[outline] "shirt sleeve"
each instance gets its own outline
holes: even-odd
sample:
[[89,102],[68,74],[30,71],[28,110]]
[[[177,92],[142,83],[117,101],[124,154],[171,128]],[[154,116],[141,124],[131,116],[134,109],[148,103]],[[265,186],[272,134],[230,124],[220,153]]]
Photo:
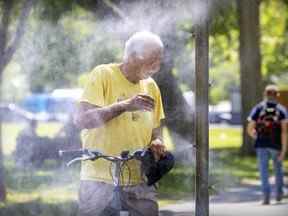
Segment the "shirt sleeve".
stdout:
[[105,96],[105,76],[104,71],[99,68],[96,67],[88,76],[88,80],[86,82],[84,86],[84,90],[81,99],[80,97],[80,102],[87,102],[94,105],[102,107],[105,105],[104,94]]
[[288,120],[288,112],[286,108],[284,108],[284,119]]
[[287,121],[288,119],[288,115],[286,107],[283,106],[279,107],[281,108],[280,111],[280,120],[283,121]]
[[156,128],[160,127],[161,123],[161,119],[162,121],[165,117],[165,115],[164,113],[162,99],[161,94],[159,88],[155,82],[154,85],[154,97],[155,101],[154,114],[154,128]]
[[257,120],[259,116],[260,111],[259,106],[255,106],[251,111],[247,119],[249,121],[257,121]]

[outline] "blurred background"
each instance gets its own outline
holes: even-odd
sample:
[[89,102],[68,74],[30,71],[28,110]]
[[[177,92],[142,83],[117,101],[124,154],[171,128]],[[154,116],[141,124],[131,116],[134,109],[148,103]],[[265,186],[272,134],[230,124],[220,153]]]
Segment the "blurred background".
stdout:
[[[79,179],[79,165],[68,169],[58,156],[57,151],[61,149],[73,149],[81,147],[79,133],[71,118],[87,78],[87,73],[100,64],[121,61],[125,41],[134,31],[146,30],[153,31],[161,36],[165,45],[165,54],[160,72],[154,77],[160,88],[167,118],[164,133],[165,144],[175,154],[177,162],[176,167],[159,184],[159,201],[161,209],[184,202],[190,202],[192,211],[195,192],[194,117],[195,107],[194,103],[195,29],[201,17],[209,17],[210,25],[210,74],[209,103],[210,177],[209,181],[212,205],[216,203],[236,203],[260,200],[259,178],[253,144],[243,130],[250,109],[261,100],[263,88],[268,83],[276,84],[281,90],[280,100],[287,108],[288,104],[288,64],[286,60],[288,55],[288,0],[282,0],[213,0],[209,1],[209,8],[202,8],[201,1],[145,0],[0,0],[0,7],[0,115],[1,119],[0,146],[0,215],[76,215],[76,204]],[[238,193],[229,193],[231,189],[239,188]],[[287,158],[283,166],[288,169]],[[285,174],[287,192],[287,170]]]

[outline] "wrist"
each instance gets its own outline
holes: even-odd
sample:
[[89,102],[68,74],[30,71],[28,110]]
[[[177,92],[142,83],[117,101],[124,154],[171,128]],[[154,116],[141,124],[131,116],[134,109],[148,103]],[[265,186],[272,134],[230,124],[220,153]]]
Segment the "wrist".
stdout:
[[127,111],[127,104],[123,102],[119,102],[118,104],[117,102],[117,110],[122,113]]
[[158,140],[163,141],[162,137],[157,137],[153,140]]
[[158,142],[163,143],[163,139],[161,137],[157,137],[153,139],[152,138],[151,143]]

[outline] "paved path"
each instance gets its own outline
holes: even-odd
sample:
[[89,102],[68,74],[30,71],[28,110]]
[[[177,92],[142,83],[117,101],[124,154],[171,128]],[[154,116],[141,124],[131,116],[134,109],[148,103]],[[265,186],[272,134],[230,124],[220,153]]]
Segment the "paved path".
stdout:
[[[288,200],[287,195],[281,203],[277,203],[272,199],[270,205],[265,206],[261,205],[261,194],[259,186],[251,185],[242,186],[231,188],[225,192],[221,193],[217,196],[211,197],[210,202],[210,215],[213,216],[277,216],[288,216]],[[161,209],[161,216],[190,216],[195,215],[195,205],[194,201],[180,201],[176,204],[166,206]]]

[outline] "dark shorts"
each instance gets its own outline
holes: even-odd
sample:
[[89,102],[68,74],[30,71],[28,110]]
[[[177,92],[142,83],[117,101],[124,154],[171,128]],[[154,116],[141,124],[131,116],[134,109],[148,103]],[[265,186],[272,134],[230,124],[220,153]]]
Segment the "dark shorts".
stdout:
[[[114,186],[103,182],[93,181],[85,181],[80,182],[79,199],[79,216],[103,216],[110,215],[105,213],[110,207],[113,196],[113,192]],[[150,187],[145,184],[138,184],[140,185],[122,187],[123,192],[121,197],[121,205],[130,212],[130,216],[158,216],[158,205],[156,199],[157,192],[153,186]]]

